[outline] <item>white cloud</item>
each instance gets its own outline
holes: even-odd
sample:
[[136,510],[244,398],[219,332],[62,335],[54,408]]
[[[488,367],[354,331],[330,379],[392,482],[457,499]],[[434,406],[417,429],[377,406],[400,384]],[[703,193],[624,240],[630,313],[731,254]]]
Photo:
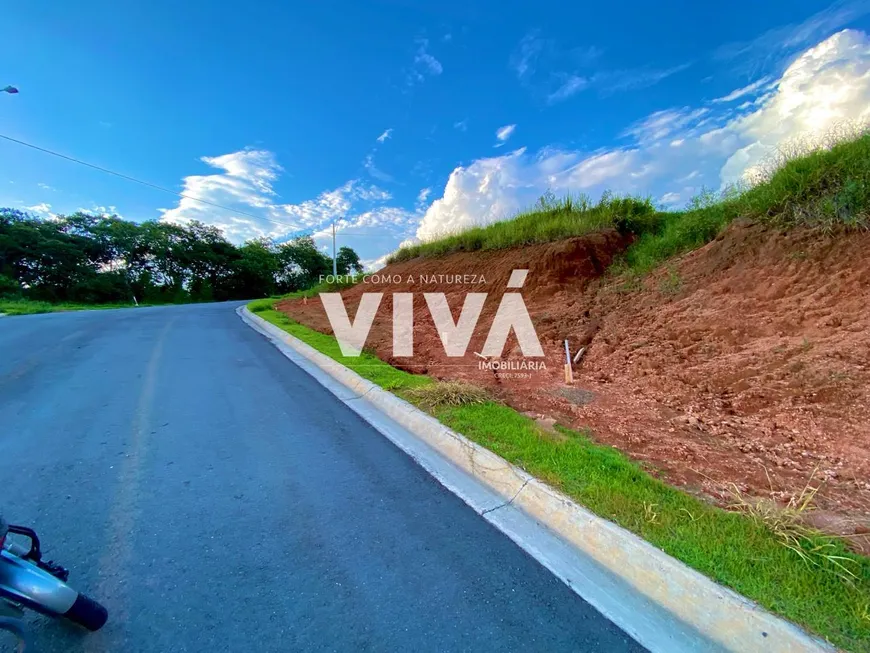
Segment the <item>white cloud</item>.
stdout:
[[762,88],[771,81],[771,77],[764,77],[748,85],[733,91],[722,97],[712,100],[713,103],[728,103],[745,96],[753,94]]
[[691,64],[686,63],[664,68],[648,66],[610,71],[597,63],[604,51],[593,45],[567,49],[559,45],[555,40],[543,38],[538,30],[533,30],[523,37],[509,58],[509,66],[515,73],[521,84],[550,105],[565,100],[587,89],[593,89],[603,96],[624,91],[646,88],[688,68]]
[[456,122],[452,125],[456,129],[463,132],[467,131],[468,125],[468,119],[464,119]]
[[420,190],[417,197],[417,204],[422,206],[426,202],[432,191],[433,190],[429,187]]
[[546,45],[546,41],[540,38],[537,30],[526,34],[512,54],[509,63],[510,67],[514,70],[520,80],[524,80],[530,77],[534,74],[535,63]]
[[722,182],[728,182],[741,178],[747,170],[759,164],[772,149],[798,136],[815,140],[844,122],[866,123],[870,118],[870,40],[865,33],[845,29],[805,52],[790,65],[776,84],[776,89],[759,108],[734,120],[729,126],[746,143],[730,156],[721,171]]
[[451,173],[441,199],[436,200],[427,210],[416,233],[417,239],[430,240],[478,224],[486,224],[509,217],[534,198],[538,181],[533,165],[528,162],[524,148],[503,156],[478,160],[466,168],[458,167]]
[[[220,172],[207,175],[194,175],[186,177],[183,182],[183,196],[174,209],[163,209],[161,220],[180,223],[196,220],[221,227],[231,240],[241,240],[266,236],[273,237],[294,227],[283,228],[269,221],[272,213],[280,213],[274,203],[275,193],[272,186],[282,169],[277,163],[272,153],[265,150],[247,149],[215,157],[202,157],[201,161]],[[242,216],[234,212],[251,213],[251,209],[258,209],[261,217]],[[230,211],[211,204],[226,206]],[[207,204],[196,199],[212,203]]]
[[[395,244],[411,235],[416,228],[420,218],[419,212],[406,210],[398,207],[382,206],[336,219],[336,244],[338,248],[344,245],[352,247],[361,255],[374,252],[392,251]],[[332,242],[332,230],[330,225],[314,231],[312,236],[319,246],[327,246],[331,252]]]
[[414,60],[416,72],[421,75],[424,73],[433,76],[441,75],[443,71],[443,66],[432,54],[428,52],[429,44],[428,39],[420,39],[417,41],[418,47]]
[[506,142],[511,136],[514,132],[516,128],[516,124],[511,124],[500,127],[496,132],[496,138],[502,143]]
[[[279,203],[273,185],[282,171],[271,151],[247,149],[216,157],[202,157],[203,162],[219,171],[213,174],[187,176],[183,183],[183,194],[189,197],[181,198],[174,209],[163,209],[161,220],[182,223],[197,220],[220,227],[229,239],[235,242],[262,237],[281,239],[300,232],[313,230],[359,211],[360,204],[369,207],[391,200],[391,194],[379,187],[356,180],[349,181],[335,189],[323,192],[313,198],[297,203]],[[193,197],[212,203],[206,205]]]
[[659,202],[664,205],[671,206],[678,204],[680,202],[681,198],[680,194],[675,192],[668,192],[660,198]]
[[376,139],[378,143],[383,143],[391,137],[393,130],[392,128],[388,128]]
[[647,88],[659,83],[665,79],[690,67],[692,63],[684,63],[663,69],[646,67],[637,69],[606,71],[595,74],[589,82],[599,89],[601,94],[606,96],[618,92]]
[[57,215],[51,210],[53,205],[43,202],[38,204],[24,207],[25,211],[36,214],[41,217],[53,218]]
[[391,255],[388,253],[376,259],[360,260],[365,272],[375,272],[379,270],[384,267],[387,263],[387,258]]
[[697,123],[699,119],[708,113],[710,109],[702,108],[693,110],[687,106],[679,109],[672,109],[657,111],[630,126],[623,132],[622,136],[631,136],[640,142],[651,142],[660,140],[670,135],[684,130],[688,125]]
[[365,170],[375,179],[385,182],[391,182],[395,181],[394,177],[377,167],[374,161],[373,153],[366,156],[366,157],[363,163]]
[[36,185],[40,188],[47,191],[54,191],[57,190],[53,187],[49,185],[42,182],[41,182]]
[[826,37],[870,12],[870,5],[864,0],[837,0],[826,8],[811,16],[801,23],[790,24],[772,29],[747,42],[729,43],[718,48],[714,54],[715,58],[729,62],[733,70],[757,76],[758,71],[777,67],[788,54]]
[[107,206],[103,206],[95,204],[92,204],[91,208],[86,208],[80,207],[77,211],[84,213],[106,217],[115,216],[124,220],[124,216],[119,213],[114,205]]
[[587,78],[579,76],[575,74],[566,75],[563,83],[554,91],[547,96],[547,102],[551,104],[567,99],[584,89],[590,84]]
[[415,237],[426,241],[472,226],[504,219],[531,205],[542,194],[549,189],[558,194],[586,192],[594,196],[609,188],[618,193],[650,194],[669,206],[687,201],[704,186],[717,187],[740,180],[775,148],[802,134],[818,137],[847,120],[862,122],[870,120],[870,39],[862,32],[846,30],[829,38],[800,55],[771,86],[771,91],[742,111],[724,108],[688,107],[658,111],[628,127],[622,134],[633,140],[629,145],[590,153],[546,148],[533,156],[523,148],[502,156],[481,159],[452,171],[441,198],[434,201],[426,211]]

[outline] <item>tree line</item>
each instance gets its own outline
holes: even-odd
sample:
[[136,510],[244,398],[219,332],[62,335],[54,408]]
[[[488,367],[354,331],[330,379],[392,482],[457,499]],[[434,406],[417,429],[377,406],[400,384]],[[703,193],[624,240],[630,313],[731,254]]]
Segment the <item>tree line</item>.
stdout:
[[[155,221],[136,223],[113,216],[77,212],[72,215],[42,218],[14,209],[0,208],[0,296],[57,302],[100,303],[138,302],[151,303],[245,299],[281,294],[307,288],[317,283],[321,275],[332,274],[332,259],[319,250],[311,236],[298,237],[283,243],[276,243],[266,238],[251,240],[239,246],[230,243],[219,228],[194,221],[184,225]],[[363,272],[358,255],[351,248],[342,247],[335,258],[339,275]]]

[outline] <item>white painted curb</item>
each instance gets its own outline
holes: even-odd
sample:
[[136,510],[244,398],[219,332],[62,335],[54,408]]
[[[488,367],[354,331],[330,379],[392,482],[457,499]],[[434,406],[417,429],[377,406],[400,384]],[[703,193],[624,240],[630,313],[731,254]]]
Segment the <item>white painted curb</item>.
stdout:
[[[714,582],[630,532],[588,511],[566,496],[491,452],[450,429],[427,414],[249,311],[245,306],[236,311],[246,323],[274,341],[286,344],[352,393],[351,398],[341,397],[344,402],[362,398],[505,500],[501,504],[477,511],[489,518],[496,511],[509,506],[515,507],[545,526],[581,554],[589,558],[704,638],[713,650],[742,652],[761,651],[768,653],[804,653],[836,650],[828,644],[809,635],[793,624],[768,612],[753,602]],[[648,648],[671,652],[667,649],[637,636],[624,622],[617,624]],[[571,588],[589,600],[568,576],[557,573]],[[527,545],[525,549],[552,570],[551,565]]]

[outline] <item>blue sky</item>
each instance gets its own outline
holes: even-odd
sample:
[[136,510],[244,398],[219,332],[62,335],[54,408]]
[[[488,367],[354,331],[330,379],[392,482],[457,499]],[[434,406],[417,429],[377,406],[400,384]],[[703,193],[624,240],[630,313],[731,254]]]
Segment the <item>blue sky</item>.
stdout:
[[466,1],[433,3],[420,0],[218,3],[157,1],[123,8],[117,2],[82,0],[72,3],[23,2],[4,8],[1,85],[16,84],[19,95],[0,95],[0,133],[234,209],[228,212],[123,180],[0,140],[0,204],[49,215],[81,209],[116,212],[128,219],[200,220],[221,226],[234,241],[260,236],[279,238],[302,229],[318,234],[336,219],[341,240],[371,262],[403,242],[507,217],[545,192],[599,194],[603,190],[649,194],[664,205],[681,206],[704,185],[715,188],[743,177],[778,145],[804,133],[820,134],[845,121],[870,118],[870,6],[867,2],[790,0],[736,1],[724,7],[707,3],[587,3]]

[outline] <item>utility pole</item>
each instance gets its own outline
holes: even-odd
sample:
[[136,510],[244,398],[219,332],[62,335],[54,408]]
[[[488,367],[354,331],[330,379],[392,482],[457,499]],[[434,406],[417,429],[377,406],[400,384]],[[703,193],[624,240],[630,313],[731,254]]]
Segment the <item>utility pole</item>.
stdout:
[[333,220],[332,227],[333,253],[333,275],[337,277],[337,269],[336,246],[335,223]]

